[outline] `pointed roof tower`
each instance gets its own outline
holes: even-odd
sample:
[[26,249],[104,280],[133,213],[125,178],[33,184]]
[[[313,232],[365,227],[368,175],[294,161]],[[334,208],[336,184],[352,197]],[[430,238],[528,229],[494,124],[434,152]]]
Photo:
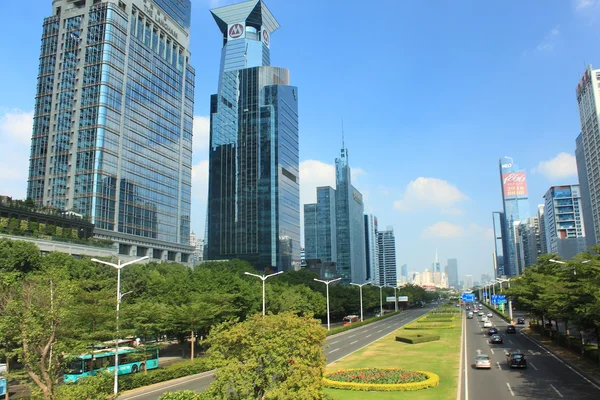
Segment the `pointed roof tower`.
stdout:
[[228,29],[232,25],[244,23],[247,26],[251,26],[259,30],[263,27],[267,29],[269,33],[272,33],[280,27],[277,21],[265,4],[263,0],[252,0],[218,8],[211,10],[211,12],[224,37],[227,37]]

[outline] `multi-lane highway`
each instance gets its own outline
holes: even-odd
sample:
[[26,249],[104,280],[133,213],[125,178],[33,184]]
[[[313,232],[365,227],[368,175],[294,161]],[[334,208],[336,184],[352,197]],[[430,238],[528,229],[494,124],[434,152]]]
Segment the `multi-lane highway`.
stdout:
[[[490,320],[504,338],[504,344],[489,344],[488,328],[484,328],[480,316],[473,319],[463,319],[463,342],[460,390],[459,400],[490,399],[499,400],[519,398],[524,399],[560,399],[595,400],[600,399],[600,386],[593,383],[534,342],[520,331],[527,325],[517,325],[517,334],[509,334],[505,332],[507,323],[495,314]],[[508,351],[518,351],[526,355],[528,369],[509,369],[505,355]],[[475,356],[480,353],[489,355],[492,363],[491,370],[475,369]],[[515,318],[526,315],[515,314]],[[488,310],[484,307],[486,314]]]
[[[410,309],[399,314],[358,328],[349,330],[327,338],[327,343],[325,347],[325,354],[328,365],[350,354],[391,333],[410,322],[420,317],[432,309],[432,305],[423,308]],[[118,399],[125,400],[157,400],[164,392],[171,391],[187,390],[202,391],[206,389],[213,379],[212,371],[204,374],[187,377],[142,388],[122,394]]]

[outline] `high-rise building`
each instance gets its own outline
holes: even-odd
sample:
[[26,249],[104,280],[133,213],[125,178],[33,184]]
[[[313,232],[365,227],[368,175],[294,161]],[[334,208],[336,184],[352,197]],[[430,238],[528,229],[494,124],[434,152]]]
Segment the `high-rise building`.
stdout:
[[407,264],[403,264],[401,267],[401,277],[408,279],[409,275],[408,274],[408,268]]
[[473,279],[472,275],[465,275],[464,283],[463,285],[463,289],[467,290],[473,287]]
[[204,239],[199,239],[193,231],[190,235],[190,244],[194,249],[191,262],[194,266],[201,264],[204,260],[203,256],[204,252]]
[[189,46],[191,7],[190,0],[132,0],[127,2],[114,0],[53,0],[51,17],[44,19],[29,167],[27,195],[38,205],[71,211],[85,216],[95,225],[94,236],[118,242],[120,255],[127,257],[149,256],[153,259],[188,263],[194,249],[189,245],[190,229],[192,134],[195,72],[189,63]]
[[378,227],[377,218],[371,214],[365,214],[364,217],[365,237],[366,273],[366,280],[372,281],[381,285],[382,280],[380,274],[380,268],[379,261],[380,255],[378,235]]
[[449,286],[451,286],[455,288],[458,288],[458,268],[457,259],[453,258],[451,258],[447,260],[447,262],[446,271],[445,271],[448,278],[448,282]]
[[589,179],[584,152],[583,139],[583,135],[580,133],[576,139],[576,148],[575,152],[580,190],[582,210],[581,215],[584,223],[585,229],[586,244],[588,247],[593,246],[597,243],[594,226],[594,220],[592,212],[592,206],[591,201]]
[[535,217],[527,218],[515,223],[515,234],[517,253],[517,274],[522,274],[525,269],[535,264],[536,264],[538,257],[541,253],[540,230],[538,216]]
[[348,162],[348,152],[342,143],[340,158],[336,158],[336,212],[337,234],[337,265],[338,275],[342,277],[342,281],[346,283],[354,282],[359,283],[366,281],[364,223],[364,207],[362,195],[351,183],[351,169]]
[[539,226],[539,240],[540,244],[539,246],[540,254],[547,254],[548,252],[546,234],[545,228],[544,205],[540,204],[538,207],[537,217]]
[[[500,265],[498,265],[498,275],[514,276],[518,274],[517,250],[516,245],[515,231],[514,227],[515,223],[529,217],[529,204],[527,191],[526,174],[525,170],[521,170],[514,162],[512,158],[504,156],[499,161],[499,170],[501,183],[503,206],[504,228],[502,237],[503,243],[503,264],[504,274],[500,273]],[[493,225],[496,226],[496,220]]]
[[319,259],[325,262],[336,262],[337,258],[336,224],[335,205],[335,190],[328,186],[326,187],[319,187],[316,189],[317,195],[317,203],[309,204],[304,204],[304,234],[306,259]]
[[571,259],[578,253],[586,250],[585,231],[584,223],[581,217],[582,203],[579,189],[579,185],[567,185],[565,186],[554,186],[549,189],[544,196],[545,202],[544,212],[547,247],[549,253],[558,255],[563,259]]
[[297,87],[290,86],[289,71],[283,68],[270,66],[270,51],[272,33],[279,28],[279,24],[262,0],[253,0],[210,10],[222,34],[222,46],[218,91],[211,98],[207,239],[208,258],[212,260],[238,258],[248,261],[257,268],[272,267],[279,270],[297,269],[300,265],[300,235],[298,98]]
[[379,261],[379,279],[380,285],[395,285],[397,278],[396,249],[396,245],[394,233],[392,226],[388,226],[385,231],[378,231]]
[[493,212],[493,220],[494,242],[494,263],[495,275],[498,277],[502,276],[506,276],[506,259],[505,254],[507,253],[505,248],[506,244],[504,239],[505,227],[505,220],[503,212]]
[[432,272],[434,273],[436,272],[441,273],[441,268],[438,255],[438,250],[436,249],[435,259],[433,264],[432,265]]
[[576,153],[579,179],[584,191],[582,198],[583,215],[586,224],[592,224],[587,230],[593,230],[593,237],[587,238],[588,244],[594,244],[600,236],[600,181],[596,177],[600,176],[600,74],[600,70],[593,70],[590,64],[577,86],[576,92],[581,124],[581,133],[576,142]]

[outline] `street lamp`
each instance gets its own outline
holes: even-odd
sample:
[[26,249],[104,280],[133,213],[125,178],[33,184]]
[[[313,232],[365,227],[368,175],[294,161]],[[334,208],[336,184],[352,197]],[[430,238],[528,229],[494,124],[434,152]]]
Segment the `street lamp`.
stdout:
[[265,299],[265,281],[267,278],[281,274],[284,271],[279,271],[279,272],[272,274],[266,275],[260,275],[254,274],[247,272],[243,272],[247,275],[253,276],[261,279],[262,281],[262,315],[265,316],[265,310],[266,306]]
[[352,283],[349,284],[351,285],[357,286],[359,287],[360,295],[360,307],[361,323],[363,320],[363,303],[362,288],[363,286],[371,284],[371,282],[366,282],[362,284]]
[[386,286],[384,285],[377,285],[373,284],[373,286],[378,287],[380,290],[380,317],[383,316],[382,298],[382,288]]
[[338,281],[342,279],[341,277],[335,279],[327,281],[314,278],[314,281],[321,282],[325,284],[326,284],[326,289],[327,309],[327,329],[330,330],[330,316],[329,289],[329,285],[330,283]]
[[395,312],[399,311],[398,310],[398,303],[397,290],[397,286],[388,285],[387,287],[393,288],[394,290],[395,308]]
[[128,293],[122,294],[120,290],[121,276],[121,269],[128,265],[136,263],[144,260],[149,258],[149,256],[145,256],[126,263],[121,264],[121,260],[119,259],[117,264],[112,263],[92,258],[91,261],[102,264],[110,266],[117,269],[117,291],[116,314],[116,329],[115,352],[114,394],[116,395],[118,392],[118,375],[119,365],[118,361],[119,339],[119,317],[120,303],[123,296]]
[[[559,264],[563,264],[566,265],[569,263],[560,260],[550,259],[549,261],[553,263]],[[579,263],[583,264],[586,264],[592,262],[592,260],[584,260]],[[574,275],[577,275],[575,266],[573,269]]]

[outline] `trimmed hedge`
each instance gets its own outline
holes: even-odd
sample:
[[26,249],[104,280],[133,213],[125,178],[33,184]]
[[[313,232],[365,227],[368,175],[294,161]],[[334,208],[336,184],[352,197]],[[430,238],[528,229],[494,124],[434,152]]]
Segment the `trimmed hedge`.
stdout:
[[391,317],[391,316],[399,314],[401,311],[388,313],[381,317],[373,317],[365,320],[361,322],[356,322],[348,325],[334,328],[327,332],[326,336],[329,336],[362,326]]
[[129,390],[169,380],[175,379],[208,371],[213,368],[209,361],[205,358],[197,358],[192,362],[188,360],[169,365],[165,367],[147,371],[147,373],[140,372],[136,374],[132,374],[119,376],[119,384],[120,390]]
[[454,321],[454,318],[442,317],[425,317],[417,320],[417,322],[423,323],[434,322],[450,322]]
[[350,382],[340,382],[331,380],[326,377],[337,371],[332,372],[326,373],[323,379],[325,387],[337,389],[360,391],[413,391],[425,389],[439,385],[439,376],[433,373],[426,371],[415,371],[426,375],[427,379],[420,382],[414,382],[402,384],[366,384]]
[[440,339],[440,335],[436,335],[427,333],[422,333],[416,334],[411,332],[407,332],[402,334],[402,336],[396,336],[396,341],[405,342],[403,343],[415,344],[436,341]]
[[427,324],[425,323],[414,323],[408,325],[403,328],[406,329],[413,330],[434,329],[451,329],[455,328],[454,324],[432,323]]

